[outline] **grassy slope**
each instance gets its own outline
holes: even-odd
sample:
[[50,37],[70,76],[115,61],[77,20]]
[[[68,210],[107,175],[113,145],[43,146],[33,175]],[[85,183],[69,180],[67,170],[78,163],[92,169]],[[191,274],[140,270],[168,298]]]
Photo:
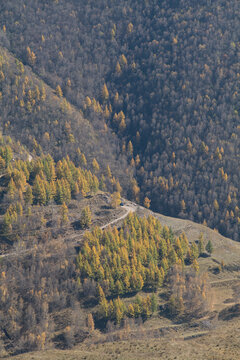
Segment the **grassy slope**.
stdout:
[[111,343],[92,345],[84,345],[71,351],[61,351],[51,350],[44,353],[40,352],[17,356],[11,359],[18,360],[45,360],[49,359],[54,360],[78,360],[82,359],[91,360],[113,360],[111,359],[128,360],[146,359],[171,360],[175,359],[182,360],[234,360],[238,360],[240,355],[240,341],[236,331],[240,325],[233,321],[231,324],[221,324],[221,330],[214,330],[209,334],[190,339],[184,337],[184,333],[172,332],[169,335],[159,339],[143,339],[135,341],[124,341]]

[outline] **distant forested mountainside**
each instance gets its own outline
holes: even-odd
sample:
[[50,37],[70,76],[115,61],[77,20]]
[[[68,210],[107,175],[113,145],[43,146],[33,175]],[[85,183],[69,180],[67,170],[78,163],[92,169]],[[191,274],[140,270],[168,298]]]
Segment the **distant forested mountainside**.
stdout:
[[99,126],[94,129],[91,123],[83,115],[81,111],[72,105],[63,97],[62,92],[59,86],[53,89],[35,75],[29,66],[25,65],[4,48],[0,46],[0,93],[1,117],[0,130],[5,134],[13,136],[23,144],[27,146],[29,151],[38,156],[43,153],[52,155],[56,161],[67,155],[71,157],[77,166],[81,164],[79,155],[83,149],[87,161],[91,164],[94,159],[98,161],[107,175],[107,167],[110,166],[116,176],[120,177],[123,183],[129,178],[125,171],[128,162],[119,153],[118,149],[119,145],[116,136],[110,135],[110,131],[99,124]]
[[[236,0],[210,0],[148,1],[120,0],[116,2],[105,0],[94,1],[70,0],[41,1],[37,0],[11,0],[0,3],[0,44],[13,53],[23,64],[28,66],[62,98],[81,112],[83,117],[89,120],[95,133],[106,132],[105,137],[112,145],[102,155],[113,151],[115,157],[126,157],[138,184],[132,180],[129,195],[142,202],[146,196],[151,200],[151,208],[168,215],[191,219],[207,225],[236,240],[240,240],[239,149],[240,44],[239,39],[240,17],[240,3]],[[11,100],[11,105],[5,101],[1,115],[1,123],[5,132],[17,136],[17,124],[21,117],[11,116],[12,129],[5,127],[9,120],[9,112],[5,110],[5,105],[14,107],[17,101]],[[7,77],[3,65],[0,74],[0,90],[3,96],[15,90],[14,79],[4,85]],[[33,112],[30,116],[34,124],[34,136],[39,142],[45,132],[41,127],[41,114],[37,117]],[[116,138],[113,132],[118,136],[121,150],[115,148]],[[76,138],[79,126],[70,132]],[[68,132],[62,127],[59,136]],[[123,169],[121,160],[118,171]],[[50,136],[54,129],[49,127]]]

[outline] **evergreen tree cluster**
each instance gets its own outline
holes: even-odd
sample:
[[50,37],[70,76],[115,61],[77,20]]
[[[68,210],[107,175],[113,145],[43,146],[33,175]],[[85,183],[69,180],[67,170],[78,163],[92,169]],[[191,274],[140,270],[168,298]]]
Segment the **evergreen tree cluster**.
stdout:
[[91,280],[95,282],[99,296],[113,297],[131,293],[136,293],[143,289],[155,290],[162,286],[168,270],[171,266],[177,263],[184,265],[185,260],[194,265],[194,261],[198,258],[198,247],[194,244],[190,246],[184,233],[176,238],[168,227],[162,227],[159,221],[152,216],[141,219],[135,214],[130,213],[124,221],[123,226],[118,230],[117,228],[102,230],[96,227],[93,231],[84,233],[84,241],[77,258],[77,267],[79,271],[79,279],[84,284],[87,280]]
[[157,310],[157,300],[156,296],[153,292],[151,296],[147,295],[146,297],[142,297],[138,295],[135,299],[134,302],[127,305],[118,297],[116,299],[108,301],[106,299],[104,296],[101,297],[96,315],[97,319],[103,321],[113,321],[119,325],[124,317],[135,318],[141,317],[145,320],[154,314]]
[[[3,198],[2,203],[2,210],[6,209],[3,218],[3,233],[11,232],[14,225],[18,225],[23,215],[24,211],[29,213],[32,205],[40,205],[44,206],[53,203],[62,205],[62,222],[66,223],[68,219],[67,214],[67,205],[70,201],[78,196],[86,197],[90,193],[96,193],[100,188],[105,190],[105,178],[103,173],[100,178],[87,168],[87,162],[83,153],[78,149],[76,162],[82,165],[76,167],[74,163],[68,156],[64,158],[56,163],[50,155],[42,155],[30,160],[28,158],[24,160],[19,157],[14,158],[14,144],[10,138],[5,139],[1,136],[0,155],[0,180],[2,185],[1,192]],[[91,223],[91,219],[90,208],[85,208],[81,219],[83,228],[88,227]],[[95,158],[95,166],[98,165],[98,171],[101,171]]]
[[[6,195],[13,199],[18,197],[22,199],[24,198],[26,203],[32,204],[30,203],[45,205],[54,200],[58,204],[63,204],[63,202],[69,202],[73,198],[80,193],[84,196],[90,192],[96,193],[99,189],[99,182],[98,177],[89,170],[83,167],[76,167],[69,157],[64,158],[55,163],[50,154],[46,155],[43,155],[31,161],[17,160],[7,166],[4,154],[2,159],[4,160],[6,165],[2,170],[7,181],[7,186]],[[6,152],[9,146],[0,147],[0,153]],[[102,182],[102,186],[104,187],[104,182]]]

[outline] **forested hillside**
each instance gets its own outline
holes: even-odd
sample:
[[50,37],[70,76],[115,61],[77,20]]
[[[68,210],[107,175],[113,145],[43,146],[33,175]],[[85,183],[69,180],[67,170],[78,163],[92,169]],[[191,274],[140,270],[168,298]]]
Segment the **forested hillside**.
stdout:
[[[105,231],[96,226],[92,231],[85,232],[78,257],[63,243],[52,242],[42,236],[42,241],[25,255],[24,262],[21,256],[6,260],[1,264],[0,283],[0,346],[11,355],[34,350],[44,350],[54,346],[61,349],[70,348],[92,335],[95,325],[104,332],[112,328],[117,330],[134,325],[134,321],[145,321],[154,316],[158,317],[159,307],[159,289],[164,287],[166,302],[164,314],[174,319],[183,320],[189,318],[199,318],[209,312],[211,299],[206,275],[198,275],[199,267],[197,259],[204,254],[203,239],[199,239],[199,247],[194,242],[190,245],[184,232],[177,239],[167,226],[163,226],[153,215],[141,219],[138,215],[129,214],[120,229],[108,227]],[[189,266],[183,271],[185,264]]]
[[[76,357],[93,358],[92,348],[108,342],[114,347],[118,340],[127,339],[131,354],[132,346],[141,351],[135,341],[161,339],[159,357],[163,356],[164,341],[174,347],[166,357],[177,359],[189,338],[214,336],[213,357],[220,359],[228,353],[231,359],[239,358],[235,345],[229,350],[233,339],[225,336],[227,345],[222,351],[221,331],[226,320],[240,317],[239,293],[240,225],[240,41],[240,0],[84,0],[0,0],[0,358],[31,351],[53,351],[59,360],[59,349],[69,349],[76,345],[89,350]],[[119,358],[122,350],[120,345],[116,351],[109,350],[109,358]],[[145,350],[150,354],[154,348],[149,342]],[[203,348],[195,342],[194,349]]]
[[[240,6],[238,0],[194,1],[144,1],[122,0],[115,2],[104,0],[96,1],[34,1],[12,0],[0,4],[1,44],[9,49],[25,64],[29,65],[38,76],[80,110],[96,130],[112,128],[120,140],[122,154],[126,156],[141,188],[140,202],[148,195],[153,209],[169,215],[192,219],[218,229],[222,233],[239,241],[239,76],[239,43],[238,35]],[[34,119],[36,130],[34,136],[41,139],[45,131],[40,126],[40,117]],[[4,111],[1,118],[5,123],[10,120]],[[69,135],[81,130],[73,126]],[[137,193],[132,191],[128,195],[138,197]],[[57,130],[49,128],[49,134]],[[108,133],[108,139],[113,136]]]
[[[52,155],[57,162],[64,156],[70,155],[77,165],[81,163],[81,151],[83,150],[87,161],[91,164],[94,159],[107,171],[108,166],[112,168],[115,176],[120,176],[123,182],[129,181],[127,173],[122,174],[126,168],[126,161],[123,156],[119,156],[118,145],[118,141],[102,123],[95,130],[88,119],[84,118],[82,112],[72,105],[64,98],[60,86],[53,89],[37,77],[28,66],[26,66],[5,49],[0,46],[0,89],[1,117],[1,131],[5,134],[9,134],[26,146],[33,154],[40,155],[43,153]],[[131,171],[128,172],[130,178]]]

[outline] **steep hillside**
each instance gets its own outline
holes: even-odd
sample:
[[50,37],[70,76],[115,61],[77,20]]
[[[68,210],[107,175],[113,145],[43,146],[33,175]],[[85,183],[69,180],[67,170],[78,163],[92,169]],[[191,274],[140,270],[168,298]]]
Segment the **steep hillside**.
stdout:
[[117,141],[107,128],[99,126],[95,130],[91,123],[83,116],[82,112],[77,109],[66,100],[59,89],[54,90],[47,85],[34,74],[29,66],[25,66],[8,51],[4,48],[0,46],[0,100],[2,110],[0,120],[0,125],[3,133],[8,134],[27,146],[29,150],[38,155],[50,153],[56,161],[61,159],[63,156],[70,155],[74,161],[78,162],[79,150],[84,152],[87,159],[91,165],[93,159],[96,158],[100,165],[106,170],[109,164],[115,176],[119,176],[124,184],[129,180],[126,170],[126,161],[123,156],[119,156],[118,151]]
[[240,24],[240,0],[117,0],[51,0],[0,0],[0,357],[26,359],[48,358],[119,359],[240,359],[238,332],[240,313],[240,144],[239,140],[240,50],[239,32]]
[[137,179],[141,189],[140,202],[147,196],[151,199],[152,209],[168,215],[191,219],[201,223],[206,223],[212,228],[218,228],[221,233],[234,239],[239,240],[239,108],[239,46],[238,37],[240,4],[238,0],[196,1],[185,0],[177,1],[148,1],[122,0],[117,3],[105,0],[97,1],[37,1],[11,0],[0,5],[1,42],[15,53],[22,62],[31,66],[36,73],[54,89],[59,85],[65,97],[74,104],[90,119],[94,127],[104,128],[106,124],[113,129],[121,140],[122,153],[126,153],[132,169],[136,171]]
[[[85,340],[86,344],[112,342],[113,352],[118,339],[132,338],[134,348],[143,328],[150,342],[158,334],[162,334],[170,329],[179,329],[179,336],[195,335],[202,331],[202,321],[206,319],[212,329],[218,317],[239,316],[230,308],[221,316],[227,305],[238,306],[240,245],[201,225],[185,220],[175,219],[154,213],[136,204],[120,198],[120,186],[110,173],[105,178],[96,160],[91,166],[93,173],[89,169],[84,154],[78,151],[78,168],[68,156],[55,163],[50,155],[30,155],[26,148],[9,137],[0,136],[0,249],[1,253],[0,272],[0,353],[11,355],[37,350],[45,351],[53,347],[57,349],[72,348]],[[116,189],[112,195],[102,192],[107,187]],[[195,329],[192,333],[190,319],[195,321]]]

